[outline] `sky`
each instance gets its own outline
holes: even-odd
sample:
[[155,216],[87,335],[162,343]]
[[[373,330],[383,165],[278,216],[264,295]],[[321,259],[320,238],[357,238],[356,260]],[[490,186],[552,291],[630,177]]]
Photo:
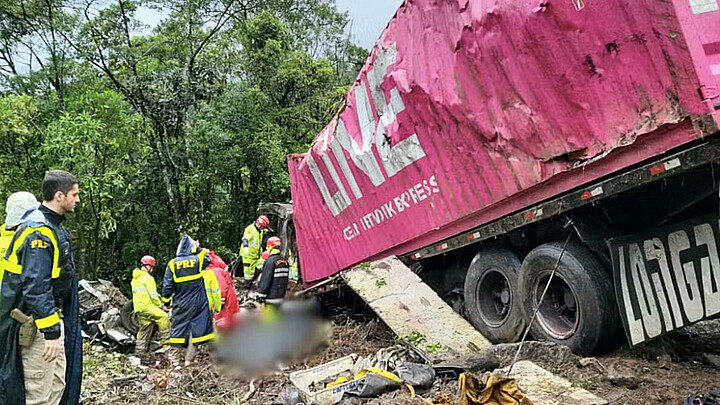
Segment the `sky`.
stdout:
[[[349,27],[351,38],[359,45],[367,49],[371,49],[391,18],[404,0],[335,0],[340,11],[347,11],[350,21]],[[164,13],[148,9],[140,9],[137,17],[144,23],[151,26],[155,26],[161,19],[165,17]]]
[[402,4],[403,0],[336,0],[337,5],[339,10],[348,12],[350,20],[351,36],[357,44],[367,49],[372,48],[374,44],[398,8]]
[[[339,11],[347,12],[350,20],[347,28],[351,38],[355,43],[369,50],[370,50],[396,11],[403,2],[403,0],[335,0]],[[156,26],[161,20],[167,16],[167,12],[161,12],[146,8],[140,8],[137,15],[138,19],[150,28]],[[26,63],[18,62],[18,70],[22,73],[24,73],[30,68]],[[138,34],[147,34],[151,30],[147,29],[138,32]]]

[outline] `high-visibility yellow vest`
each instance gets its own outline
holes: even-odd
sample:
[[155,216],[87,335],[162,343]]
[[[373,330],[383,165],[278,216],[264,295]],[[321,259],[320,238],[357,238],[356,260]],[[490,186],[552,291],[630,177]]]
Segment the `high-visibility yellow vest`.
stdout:
[[135,269],[133,272],[133,278],[131,282],[134,312],[139,313],[145,312],[152,307],[161,307],[162,305],[159,294],[158,294],[155,280],[147,271],[140,269]]
[[[7,230],[3,223],[0,227],[0,261],[4,259],[7,250],[14,235],[14,230]],[[2,281],[4,270],[0,267],[0,286],[2,285]]]
[[203,278],[207,297],[210,310],[219,313],[222,307],[222,299],[219,284],[216,277],[214,273],[211,269],[206,269],[201,271]]

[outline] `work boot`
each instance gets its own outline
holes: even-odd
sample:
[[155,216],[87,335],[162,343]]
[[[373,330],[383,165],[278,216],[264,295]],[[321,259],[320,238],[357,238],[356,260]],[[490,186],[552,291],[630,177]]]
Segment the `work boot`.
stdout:
[[176,367],[180,367],[183,363],[185,355],[185,350],[180,347],[171,347],[168,353],[168,357],[171,367],[175,368]]

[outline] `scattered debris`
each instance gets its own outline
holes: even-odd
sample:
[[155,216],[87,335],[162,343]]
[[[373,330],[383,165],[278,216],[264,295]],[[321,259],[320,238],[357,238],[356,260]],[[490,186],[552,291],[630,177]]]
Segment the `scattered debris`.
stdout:
[[79,280],[79,299],[80,315],[82,323],[82,330],[84,338],[99,341],[112,348],[125,352],[133,348],[137,331],[137,319],[132,308],[132,302],[117,288],[110,282],[105,280],[92,281]]
[[[579,358],[568,347],[550,342],[526,341],[523,345],[522,349],[517,360],[524,360],[551,359],[554,364],[577,364]],[[512,343],[510,344],[497,344],[492,346],[490,350],[500,361],[502,367],[508,366],[512,361],[521,343]]]
[[630,389],[634,389],[639,386],[639,382],[636,373],[629,367],[617,364],[609,366],[607,372],[607,377],[609,381],[618,386],[625,387]]
[[435,380],[436,374],[432,367],[423,364],[413,363],[404,363],[395,368],[395,372],[401,380],[410,385],[416,389],[426,389],[430,387]]
[[684,405],[699,405],[697,404],[706,405],[720,405],[720,392],[716,392],[708,395],[709,396],[699,395],[690,395],[685,399]]
[[662,369],[669,370],[672,368],[672,359],[670,355],[666,354],[657,357],[658,363],[658,367]]
[[598,371],[603,373],[604,375],[607,371],[605,367],[597,358],[593,357],[589,357],[585,358],[580,358],[578,362],[579,366],[582,367],[587,367],[594,366]]
[[487,372],[481,377],[477,377],[471,374],[461,374],[459,381],[459,394],[460,404],[465,405],[500,404],[527,405],[532,405],[532,403],[518,387],[515,379],[503,376],[498,374]]
[[355,363],[356,356],[350,355],[307,370],[297,371],[290,374],[289,378],[291,382],[298,390],[302,398],[308,403],[317,403],[323,405],[330,405],[338,403],[342,398],[344,392],[356,386],[357,381],[348,381],[329,388],[318,390],[316,384],[323,381],[336,379],[340,376],[346,374],[354,375],[353,370]]
[[130,376],[113,378],[108,382],[108,386],[112,388],[113,387],[123,387],[132,385],[134,386],[135,381],[145,378],[145,375],[132,375]]
[[713,354],[709,353],[704,353],[703,355],[703,359],[710,365],[719,369],[720,369],[720,355]]
[[[368,308],[353,292],[340,288],[323,297],[323,307],[331,310],[326,314],[332,321],[332,338],[324,350],[301,362],[290,364],[288,372],[279,372],[254,380],[231,377],[218,373],[207,352],[191,367],[177,370],[169,367],[165,354],[157,354],[153,360],[140,364],[132,357],[116,352],[120,345],[106,337],[86,341],[84,345],[85,359],[81,402],[85,405],[101,405],[139,403],[146,405],[171,405],[207,403],[221,405],[240,404],[254,405],[307,403],[289,379],[291,373],[304,371],[353,354],[352,368],[346,373],[328,377],[314,386],[312,394],[316,394],[339,377],[346,377],[351,384],[358,370],[374,367],[391,371],[403,381],[414,382],[415,396],[404,386],[371,399],[343,398],[337,404],[395,405],[435,404],[452,405],[459,403],[459,375],[468,371],[479,377],[486,371],[509,365],[518,345],[494,345],[490,351],[479,351],[473,363],[447,361],[427,366],[430,361],[425,346],[433,343],[418,329],[408,330],[404,337],[412,337],[419,345],[398,338]],[[520,356],[537,364],[521,361],[514,366],[512,377],[525,395],[537,405],[606,403],[596,396],[608,398],[610,403],[637,405],[648,403],[682,404],[689,393],[712,392],[720,379],[720,370],[705,365],[704,353],[713,354],[717,347],[706,347],[704,351],[690,351],[682,343],[686,337],[676,333],[636,348],[594,358],[579,358],[562,346],[540,342],[526,342]],[[435,375],[427,389],[403,371],[407,363],[433,371]],[[627,377],[634,376],[637,387],[632,390],[609,380],[611,372],[621,375],[617,370],[631,370]],[[720,333],[712,334],[712,327],[699,325],[709,342],[720,337]],[[662,368],[671,358],[675,361],[670,369]],[[253,302],[245,301],[246,308],[253,307]]]

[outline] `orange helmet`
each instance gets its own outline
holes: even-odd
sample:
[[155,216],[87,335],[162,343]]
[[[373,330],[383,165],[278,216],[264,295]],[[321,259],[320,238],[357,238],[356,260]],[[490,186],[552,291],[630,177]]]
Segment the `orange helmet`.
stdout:
[[279,237],[275,236],[269,238],[266,245],[268,249],[273,248],[279,248],[281,245],[281,240]]
[[259,228],[265,228],[269,227],[270,223],[270,221],[268,217],[264,215],[260,215],[256,220],[256,226]]
[[146,255],[142,257],[140,262],[141,262],[142,265],[149,265],[154,267],[156,265],[156,261],[152,256]]

